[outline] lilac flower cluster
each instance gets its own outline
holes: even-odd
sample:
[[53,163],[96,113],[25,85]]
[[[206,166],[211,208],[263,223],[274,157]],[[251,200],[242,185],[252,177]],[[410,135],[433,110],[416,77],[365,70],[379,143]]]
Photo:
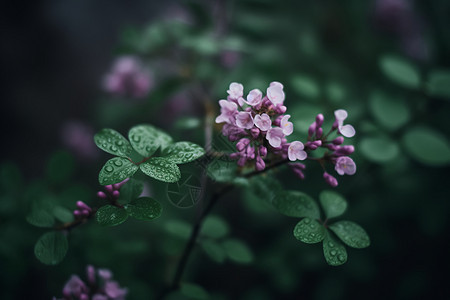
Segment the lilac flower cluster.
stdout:
[[107,269],[95,269],[92,265],[88,265],[86,269],[87,283],[81,280],[79,276],[75,275],[72,275],[63,288],[62,295],[63,293],[63,298],[58,299],[54,296],[53,300],[124,300],[128,292],[127,288],[121,288],[118,282],[112,279],[113,275],[111,271]]
[[107,92],[121,96],[130,96],[134,98],[142,98],[147,96],[153,85],[153,77],[149,70],[144,67],[138,58],[131,56],[122,56],[116,60],[110,73],[105,76],[103,86]]
[[[356,166],[349,156],[354,150],[354,146],[342,146],[345,137],[351,137],[355,135],[355,130],[352,125],[343,123],[347,116],[347,111],[341,109],[335,111],[335,121],[329,133],[324,135],[323,128],[324,116],[320,113],[308,129],[308,141],[304,144],[300,141],[288,142],[287,138],[293,131],[293,123],[289,122],[290,115],[286,113],[287,109],[284,105],[285,96],[282,83],[272,82],[268,88],[265,97],[259,89],[252,89],[244,100],[244,85],[234,82],[229,87],[227,100],[220,100],[221,113],[216,119],[216,123],[225,123],[222,128],[222,133],[231,141],[236,142],[237,152],[230,154],[231,159],[237,159],[237,164],[241,167],[253,165],[257,171],[265,170],[267,161],[291,161],[290,166],[292,170],[299,178],[303,179],[306,166],[298,161],[302,161],[308,158],[308,153],[321,147],[329,149],[324,156],[318,160],[325,169],[324,162],[328,161],[334,164],[336,172],[341,175],[353,175],[356,171]],[[336,179],[324,170],[324,177],[327,183],[334,187],[338,184]],[[329,134],[336,130],[341,135],[331,141],[327,140]]]

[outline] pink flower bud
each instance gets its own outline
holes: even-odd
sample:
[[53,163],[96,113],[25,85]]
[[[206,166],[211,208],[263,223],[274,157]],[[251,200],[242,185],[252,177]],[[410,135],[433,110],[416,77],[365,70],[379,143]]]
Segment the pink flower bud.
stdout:
[[77,201],[76,204],[77,207],[82,210],[87,210],[89,212],[93,210],[86,204],[82,201]]
[[332,144],[327,144],[326,146],[329,150],[334,151],[336,151],[339,147],[339,146]]
[[257,128],[252,128],[250,131],[251,136],[255,139],[259,136],[260,132],[261,131]]
[[236,153],[232,153],[229,155],[230,159],[237,159],[242,155],[238,152],[234,152]]
[[120,192],[116,190],[112,192],[112,196],[117,199],[118,197],[119,199],[120,193]]
[[316,129],[316,138],[321,138],[323,133],[323,129],[320,127]]
[[310,137],[314,135],[316,128],[316,122],[313,122],[310,126],[308,130],[308,136]]
[[90,212],[89,210],[85,209],[81,210],[81,212],[82,216],[86,217],[89,216]]
[[73,215],[77,218],[83,217],[82,216],[82,212],[79,210],[75,210],[73,213]]
[[265,157],[267,154],[267,148],[263,146],[260,146],[259,149],[259,154],[263,157]]
[[317,127],[321,127],[324,121],[324,117],[323,114],[319,114],[317,115],[315,120],[316,120]]
[[332,187],[335,187],[339,184],[338,183],[337,179],[328,173],[326,172],[324,172],[323,176],[325,180],[327,183],[328,184]]
[[238,166],[242,167],[246,164],[247,158],[245,156],[241,156],[238,161],[238,163],[237,161]]
[[249,145],[250,141],[248,138],[242,138],[236,145],[236,149],[241,152],[242,151]]
[[255,157],[255,148],[249,145],[250,146],[247,146],[246,152],[247,158],[252,159],[256,158]]
[[345,156],[349,155],[354,152],[354,146],[352,145],[345,145],[347,146],[342,146],[337,149],[333,154],[336,156]]
[[259,156],[256,158],[256,162],[255,166],[257,171],[261,171],[265,169],[265,163],[263,159]]
[[296,176],[302,180],[306,177],[305,176],[302,170],[296,168],[292,168],[292,170]]
[[114,192],[113,191],[113,186],[111,185],[107,185],[106,187],[105,185],[105,190],[110,193]]
[[344,141],[344,137],[342,136],[340,136],[336,138],[331,142],[335,145],[341,145]]
[[281,120],[283,119],[284,115],[280,115],[282,116],[278,116],[274,121],[273,124],[276,126],[280,126],[281,124]]
[[86,268],[86,272],[89,285],[95,285],[96,280],[95,275],[95,269],[92,265],[88,265]]
[[103,191],[99,191],[97,194],[98,197],[104,199],[108,198],[107,197],[107,196]]

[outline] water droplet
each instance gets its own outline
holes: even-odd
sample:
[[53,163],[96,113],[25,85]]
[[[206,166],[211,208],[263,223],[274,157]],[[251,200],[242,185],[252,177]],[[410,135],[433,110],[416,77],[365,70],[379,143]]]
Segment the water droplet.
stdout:
[[114,162],[114,166],[115,164],[118,168],[119,167],[123,165],[123,162],[120,160],[115,160]]
[[113,167],[111,166],[106,166],[105,169],[105,171],[110,172],[112,172],[113,171]]
[[331,250],[330,253],[333,257],[334,256],[337,254],[337,251],[335,250]]
[[335,246],[333,242],[329,242],[328,244],[330,248],[333,248]]
[[344,263],[345,259],[344,255],[339,255],[338,258],[342,263],[343,261]]
[[305,224],[309,224],[311,221],[309,218],[305,218],[304,221]]
[[117,146],[119,146],[119,147],[123,145],[124,144],[123,141],[120,140],[116,142]]
[[115,146],[113,144],[110,148],[110,150],[114,152],[118,150],[119,149]]
[[134,135],[133,134],[132,140],[135,142],[140,142],[141,138],[140,136]]

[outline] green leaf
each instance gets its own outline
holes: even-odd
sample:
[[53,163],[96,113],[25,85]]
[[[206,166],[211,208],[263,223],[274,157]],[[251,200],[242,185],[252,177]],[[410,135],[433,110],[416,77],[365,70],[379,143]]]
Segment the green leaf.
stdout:
[[182,283],[180,287],[180,292],[189,299],[194,299],[205,300],[210,298],[210,296],[208,292],[202,287],[198,285],[189,283]]
[[252,262],[254,258],[252,252],[245,243],[239,240],[235,239],[227,239],[229,240],[225,240],[222,244],[227,255],[230,259],[238,263],[246,264]]
[[333,236],[329,233],[327,231],[323,241],[323,250],[324,256],[328,264],[332,266],[338,266],[344,264],[347,260],[347,252],[344,245],[342,245],[339,241],[332,237]]
[[141,171],[147,175],[155,179],[165,182],[174,182],[178,181],[181,177],[181,173],[179,168],[176,164],[169,160],[165,158],[161,157],[154,157],[143,163],[140,166]]
[[427,87],[427,92],[432,96],[441,97],[445,98],[450,99],[450,71],[448,70],[434,70],[429,74],[428,78]]
[[399,128],[404,125],[409,121],[410,117],[410,112],[409,108],[405,102],[401,99],[394,97],[388,95],[380,91],[375,91],[371,94],[370,101],[370,107],[371,111],[375,118],[380,124],[389,129],[394,130]]
[[381,58],[379,62],[380,67],[383,72],[389,79],[398,84],[404,87],[416,89],[420,87],[421,80],[419,72],[416,66],[415,66],[401,57],[390,55],[386,55]]
[[166,146],[172,142],[172,138],[168,135],[162,131],[150,125],[145,124],[136,126],[130,129],[129,134],[129,139],[133,148],[140,154],[145,157],[148,157],[155,153],[158,148],[164,149]]
[[166,158],[177,164],[182,164],[190,162],[195,160],[199,158],[205,154],[204,149],[200,146],[191,142],[187,142],[183,141],[184,142],[178,142],[168,147],[164,150],[162,155]]
[[314,219],[318,219],[320,216],[320,212],[317,204],[311,197],[304,193],[296,191],[283,191],[275,196],[272,203],[277,210],[281,213],[287,216],[294,217],[308,217]]
[[337,217],[341,215],[346,211],[347,207],[347,203],[343,196],[338,193],[334,191],[329,190],[325,190],[321,192],[319,196],[320,202],[327,218],[332,218]]
[[102,149],[104,151],[113,155],[125,157],[129,155],[132,149],[130,143],[118,132],[112,129],[106,128],[98,132],[94,137],[94,141],[98,148]]
[[161,204],[155,200],[149,197],[142,197],[133,201],[125,206],[125,210],[127,211],[128,215],[133,217],[139,220],[149,221],[154,219],[160,216],[162,211]]
[[55,206],[53,209],[53,216],[61,222],[64,223],[72,222],[74,219],[73,212],[66,208],[61,206]]
[[366,137],[368,138],[363,138],[359,144],[359,148],[364,156],[369,160],[373,162],[380,163],[385,163],[393,160],[399,155],[400,151],[397,143],[387,138],[383,137]]
[[243,177],[239,177],[237,173],[237,166],[235,162],[231,162],[219,160],[212,160],[207,166],[207,174],[213,181],[227,183],[233,183],[237,185],[243,186],[248,185],[248,180]]
[[59,232],[48,232],[41,236],[35,245],[34,250],[35,256],[43,263],[49,265],[55,265],[61,262],[65,256],[68,249],[68,242],[66,237],[63,233]]
[[33,209],[30,214],[28,214],[26,218],[27,222],[33,225],[38,227],[49,228],[53,227],[53,226],[55,222],[55,218],[50,213],[43,209]]
[[119,200],[122,201],[128,202],[133,200],[139,197],[142,193],[144,189],[144,185],[142,181],[131,178],[130,180],[123,185],[120,189],[120,196]]
[[188,223],[182,220],[168,220],[164,225],[164,229],[169,233],[173,235],[182,239],[188,239],[192,231],[192,226]]
[[344,243],[351,247],[356,248],[367,248],[370,244],[370,239],[366,232],[362,227],[355,223],[350,221],[338,221],[338,222],[331,224],[329,227]]
[[267,174],[259,176],[256,176],[250,179],[249,190],[257,197],[261,200],[265,201],[268,203],[272,203],[272,201],[278,193],[282,192],[283,188],[279,181],[271,176],[267,176]]
[[450,147],[446,137],[431,128],[423,127],[416,127],[411,129],[403,136],[402,141],[407,152],[416,160],[424,164],[433,166],[446,165],[450,164]]
[[320,95],[320,90],[318,85],[317,84],[313,79],[308,76],[302,75],[297,75],[292,78],[291,83],[292,87],[297,94],[310,98],[318,98]]
[[116,157],[107,161],[101,170],[99,174],[99,183],[102,185],[107,185],[121,182],[125,179],[133,176],[134,174],[139,168],[138,166],[134,164],[126,158],[120,157]]
[[212,216],[209,216],[205,219],[201,230],[201,234],[212,238],[216,238],[216,239],[224,237],[228,234],[229,230],[229,227],[225,220],[217,216],[210,215]]
[[313,220],[309,218],[305,218],[298,222],[294,229],[293,233],[296,238],[302,242],[310,244],[317,243],[323,240],[326,233],[325,227],[316,220]]
[[210,258],[214,261],[218,263],[222,263],[224,262],[226,258],[226,254],[224,248],[219,244],[215,241],[208,239],[207,240],[203,240],[201,243],[201,247]]
[[75,169],[75,162],[73,156],[69,153],[65,151],[56,151],[51,157],[47,165],[47,176],[52,183],[62,183],[68,181],[72,175]]
[[201,180],[194,174],[187,172],[183,172],[179,181],[172,183],[167,184],[167,197],[171,204],[179,208],[189,208],[195,205],[201,200],[204,195],[204,190],[201,186]]
[[128,217],[127,211],[123,208],[111,205],[106,205],[99,208],[96,214],[96,218],[98,223],[104,226],[115,226],[120,224],[124,222]]

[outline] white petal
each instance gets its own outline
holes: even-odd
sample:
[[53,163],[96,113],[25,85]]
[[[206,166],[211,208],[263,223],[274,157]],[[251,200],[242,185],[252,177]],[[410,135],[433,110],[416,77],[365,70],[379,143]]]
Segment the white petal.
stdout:
[[346,124],[348,125],[340,126],[339,128],[339,132],[344,136],[349,138],[354,136],[355,134],[355,130],[352,125]]

